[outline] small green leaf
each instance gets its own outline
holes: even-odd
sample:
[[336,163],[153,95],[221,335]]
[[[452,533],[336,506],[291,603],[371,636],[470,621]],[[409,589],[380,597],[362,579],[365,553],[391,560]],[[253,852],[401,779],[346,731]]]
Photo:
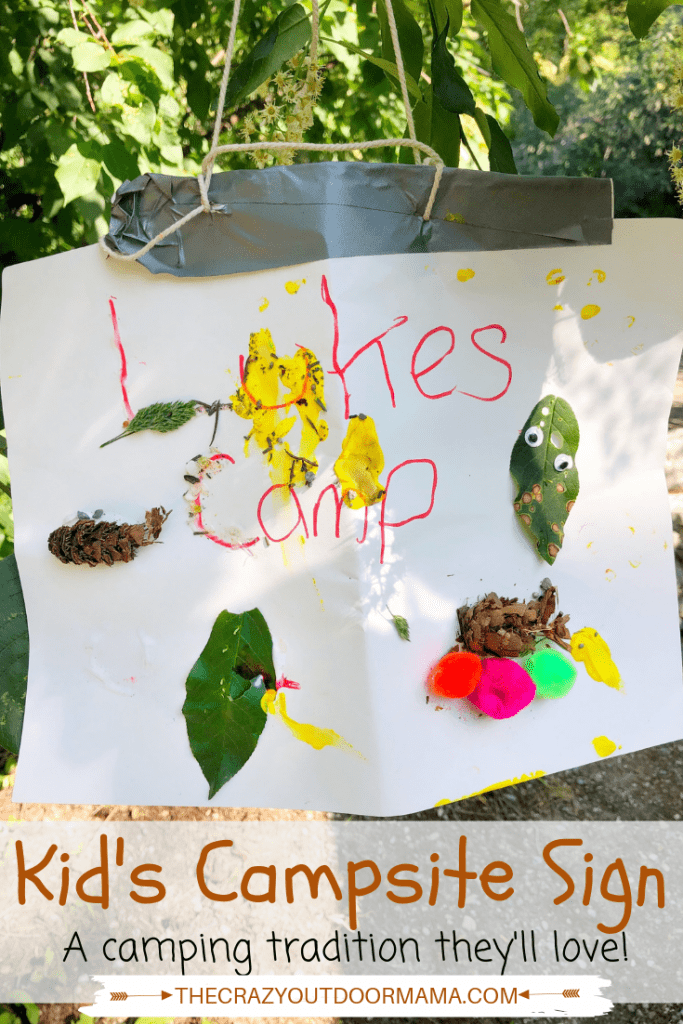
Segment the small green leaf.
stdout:
[[126,56],[134,56],[140,59],[153,70],[161,83],[172,91],[175,87],[173,58],[155,47],[139,45],[126,51]]
[[579,479],[575,459],[579,443],[579,427],[572,409],[565,400],[548,394],[539,401],[532,411],[512,449],[510,471],[518,488],[514,501],[514,509],[524,529],[532,539],[541,557],[552,566],[562,545],[564,533],[564,525],[579,492]]
[[144,97],[139,106],[124,106],[121,115],[121,129],[124,134],[128,135],[144,145],[150,142],[156,119],[156,108],[148,97]]
[[491,146],[491,134],[487,116],[481,108],[477,106],[474,113],[474,117],[483,137],[488,150]]
[[23,76],[25,67],[24,62],[17,50],[13,48],[9,51],[8,58],[11,70],[15,77],[20,78]]
[[109,66],[110,62],[110,53],[102,46],[94,42],[87,42],[76,45],[72,50],[72,57],[74,68],[79,71],[84,72],[95,72],[103,70]]
[[101,165],[99,161],[83,156],[79,150],[78,145],[74,143],[69,148],[59,159],[55,173],[55,177],[64,196],[65,205],[78,197],[87,195],[95,189],[99,180]]
[[139,410],[122,433],[99,446],[104,447],[122,438],[134,433],[145,430],[152,430],[162,433],[174,431],[188,422],[196,415],[198,402],[192,401],[182,402],[178,401],[171,403],[155,403]]
[[62,43],[69,48],[71,48],[87,42],[91,38],[88,34],[72,28],[64,28],[56,36],[57,41]]
[[489,150],[489,162],[491,171],[512,174],[518,174],[510,142],[493,116],[486,114],[486,119],[489,130],[490,141],[488,146]]
[[28,628],[21,586],[14,554],[0,560],[0,746],[18,754],[22,728],[28,671],[28,661],[29,645]]
[[641,39],[647,35],[651,26],[663,11],[677,2],[677,0],[628,0],[627,9],[627,14],[631,31],[636,38]]
[[[435,34],[432,46],[432,58],[431,62],[432,82],[435,97],[443,108],[453,114],[468,114],[474,117],[475,111],[475,100],[468,86],[458,71],[453,57],[447,48],[446,41],[448,33],[449,21],[447,17],[445,26],[439,34]],[[430,11],[434,28],[436,27],[431,6]]]
[[403,617],[396,615],[388,608],[390,614],[391,614],[394,625],[400,638],[406,641],[410,641],[409,628],[408,621]]
[[209,800],[227,782],[239,772],[255,749],[267,717],[261,706],[266,687],[275,687],[275,672],[272,659],[272,638],[264,618],[258,608],[239,614],[221,611],[214,624],[208,642],[187,678],[186,685],[187,695],[183,708],[191,750],[209,784]]
[[537,126],[551,135],[555,135],[559,122],[559,116],[547,97],[546,87],[538,72],[536,64],[528,48],[524,35],[519,29],[513,16],[508,13],[499,0],[472,0],[471,13],[486,30],[494,69],[499,76],[509,85],[520,90]]
[[147,21],[139,20],[121,22],[117,27],[110,38],[111,43],[116,46],[130,44],[138,44],[145,38],[152,39],[155,35],[155,29]]

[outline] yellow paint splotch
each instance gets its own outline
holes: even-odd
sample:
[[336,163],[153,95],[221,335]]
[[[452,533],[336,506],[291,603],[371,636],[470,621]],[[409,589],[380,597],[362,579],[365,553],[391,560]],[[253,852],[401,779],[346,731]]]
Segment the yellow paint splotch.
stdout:
[[333,466],[342,489],[342,498],[347,507],[357,509],[377,503],[384,497],[385,490],[378,481],[384,467],[384,456],[380,446],[374,422],[370,417],[361,414],[350,419],[340,455]]
[[586,627],[575,632],[571,639],[571,653],[574,660],[584,663],[588,673],[594,680],[603,682],[607,685],[618,690],[622,689],[620,673],[611,656],[610,648],[597,631],[590,627]]
[[301,286],[306,283],[306,279],[295,280],[286,282],[284,286],[286,291],[291,295],[297,294]]
[[587,320],[592,318],[598,314],[601,311],[601,307],[595,304],[586,304],[582,309],[580,314],[582,319]]
[[617,748],[616,743],[603,735],[593,738],[592,743],[597,754],[601,757],[606,757],[612,755]]
[[469,268],[464,268],[457,271],[456,277],[460,282],[464,283],[472,279],[475,275],[474,269]]
[[[596,275],[598,283],[604,282],[606,278],[606,274],[603,270],[599,269],[594,269],[592,274]],[[588,285],[592,285],[592,277],[587,283]]]
[[461,214],[457,213],[452,213],[449,209],[445,216],[445,220],[449,222],[456,222],[462,224],[466,223],[465,217]]
[[613,569],[609,568],[605,572],[605,578],[607,582],[612,582],[616,577],[616,573]]
[[262,301],[258,308],[260,312],[264,312],[269,306],[269,301],[267,297],[263,297]]
[[[328,425],[321,415],[326,409],[324,402],[324,372],[312,350],[299,349],[293,357],[278,357],[270,330],[264,328],[250,335],[249,354],[244,367],[243,380],[232,400],[233,411],[242,418],[252,420],[253,426],[245,441],[245,455],[249,454],[250,441],[263,453],[268,463],[272,482],[293,487],[310,483],[318,470],[318,463],[314,456],[317,445],[328,437]],[[301,433],[297,451],[292,451],[285,439],[299,418]]]
[[632,327],[635,322],[636,318],[634,316],[630,315],[625,318],[629,321],[630,321],[627,325],[628,328]]
[[560,304],[558,304],[553,307],[553,310],[557,311],[561,311],[563,310],[563,306]]
[[[480,796],[493,791],[537,779],[545,776],[545,772],[540,770],[528,775],[526,774],[493,784],[479,791],[456,798],[459,801],[468,799],[475,796]],[[436,806],[455,801],[449,801],[441,800]]]
[[365,760],[363,756],[347,741],[332,729],[321,728],[313,725],[297,722],[289,717],[286,708],[286,700],[284,692],[267,689],[261,701],[261,706],[264,712],[279,717],[297,739],[310,745],[316,750],[320,750],[327,746],[331,746],[348,751]]
[[546,277],[546,281],[548,285],[555,285],[560,283],[565,280],[565,275],[563,275],[561,268],[557,268],[549,271]]

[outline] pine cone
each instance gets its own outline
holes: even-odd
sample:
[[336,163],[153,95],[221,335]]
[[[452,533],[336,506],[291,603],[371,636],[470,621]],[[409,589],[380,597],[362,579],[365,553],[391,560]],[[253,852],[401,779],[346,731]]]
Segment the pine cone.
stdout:
[[144,524],[129,525],[91,519],[80,520],[71,527],[63,526],[53,531],[48,538],[48,549],[65,564],[111,565],[117,562],[127,562],[133,559],[138,548],[154,543],[159,537],[163,524],[170,514],[162,507],[146,511]]

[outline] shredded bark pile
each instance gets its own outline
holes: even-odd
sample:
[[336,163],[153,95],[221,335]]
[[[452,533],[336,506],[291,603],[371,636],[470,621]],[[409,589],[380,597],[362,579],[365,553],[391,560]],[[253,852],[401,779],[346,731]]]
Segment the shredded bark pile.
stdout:
[[567,641],[572,637],[566,626],[569,616],[559,613],[550,621],[556,607],[556,588],[550,585],[543,587],[542,597],[527,602],[511,598],[502,598],[491,592],[474,606],[464,606],[457,610],[461,633],[459,640],[468,650],[478,654],[492,654],[500,657],[515,658],[534,651],[538,639],[544,638],[555,643],[566,651],[571,651]]
[[133,559],[138,548],[154,543],[158,539],[163,525],[170,514],[161,506],[145,513],[145,523],[132,525],[91,519],[82,519],[72,526],[63,526],[53,531],[48,538],[48,549],[65,564],[111,565],[117,562],[128,562]]

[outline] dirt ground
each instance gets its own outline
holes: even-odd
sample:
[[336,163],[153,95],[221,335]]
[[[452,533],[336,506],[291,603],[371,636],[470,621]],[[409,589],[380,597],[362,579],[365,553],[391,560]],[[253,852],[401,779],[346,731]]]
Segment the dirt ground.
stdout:
[[[397,820],[449,821],[542,820],[608,820],[635,821],[683,820],[683,744],[682,740],[562,772],[441,807],[427,809]],[[0,820],[187,821],[249,821],[372,820],[358,816],[257,808],[204,808],[13,804],[11,778],[0,793]],[[666,468],[673,522],[680,609],[683,614],[683,363],[682,359],[669,425]],[[599,1019],[607,1024],[683,1024],[683,1004],[621,1004]],[[406,1018],[327,1018],[270,1018],[278,1024],[364,1024],[380,1019],[387,1024],[405,1024]],[[80,1018],[76,1005],[42,1004],[40,1024],[67,1024]],[[134,1024],[136,1018],[119,1017],[98,1019],[98,1024]],[[229,1020],[234,1024],[251,1024],[252,1018],[210,1018],[220,1024]],[[483,1024],[492,1018],[458,1018],[468,1024]],[[440,1018],[425,1018],[415,1024],[440,1024]],[[8,754],[0,750],[0,771]],[[200,1024],[199,1019],[177,1018],[192,1024]],[[566,1021],[579,1023],[580,1018],[562,1018]],[[538,1018],[514,1018],[530,1022]]]

